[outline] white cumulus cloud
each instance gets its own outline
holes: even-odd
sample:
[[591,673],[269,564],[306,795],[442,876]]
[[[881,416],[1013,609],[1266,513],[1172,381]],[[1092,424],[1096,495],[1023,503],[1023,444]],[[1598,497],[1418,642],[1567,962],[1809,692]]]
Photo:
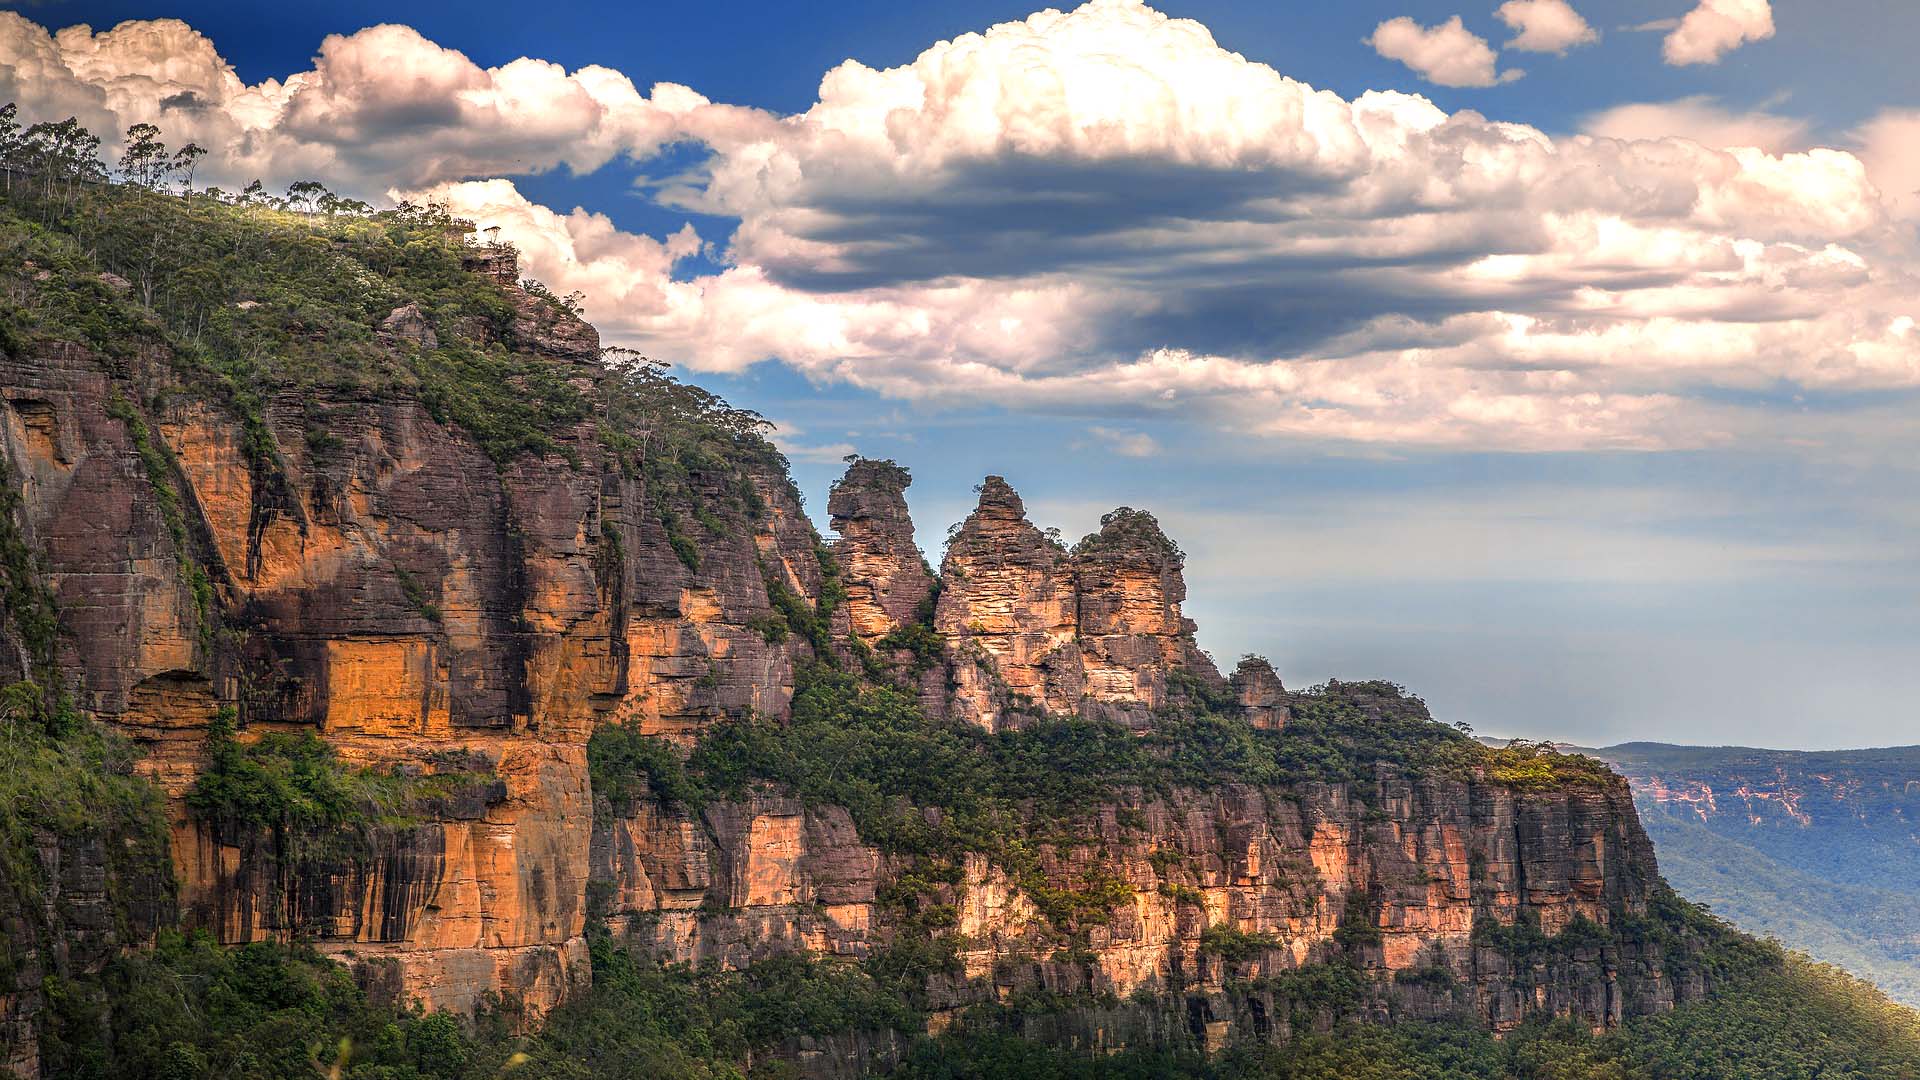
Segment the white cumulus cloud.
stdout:
[[101,33],[79,24],[53,34],[16,13],[0,11],[0,100],[17,101],[25,114],[39,119],[74,115],[110,142],[132,122],[153,122],[175,143],[193,141],[212,151],[205,165],[214,177],[240,183],[259,176],[276,185],[307,177],[325,178],[356,195],[376,194],[386,186],[544,171],[561,166],[591,172],[618,155],[645,157],[670,140],[692,116],[717,129],[752,111],[713,106],[687,88],[664,83],[643,96],[625,75],[593,65],[570,72],[551,62],[525,58],[487,69],[401,25],[381,25],[323,39],[312,69],[255,84],[244,83],[206,37],[179,20],[129,21]]
[[1428,81],[1448,87],[1487,87],[1519,79],[1524,73],[1517,69],[1497,72],[1497,55],[1484,39],[1466,29],[1461,18],[1456,15],[1442,23],[1427,28],[1406,15],[1381,22],[1367,41],[1381,56],[1402,63]]
[[1775,29],[1769,0],[1700,0],[1697,6],[1686,14],[1664,40],[1663,55],[1668,64],[1678,66],[1718,63],[1726,54],[1744,45],[1774,37]]
[[[816,102],[792,116],[714,103],[686,86],[637,87],[609,68],[571,70],[530,58],[486,69],[399,26],[326,39],[312,70],[249,85],[190,27],[170,21],[50,34],[17,15],[0,14],[0,95],[19,94],[28,116],[73,112],[103,131],[148,118],[227,157],[232,175],[322,179],[348,192],[433,197],[522,247],[524,268],[563,293],[579,289],[606,339],[695,370],[730,371],[777,360],[812,378],[933,404],[980,402],[1083,416],[1091,437],[1146,452],[1145,422],[1176,417],[1274,438],[1528,450],[1705,446],[1784,436],[1780,413],[1738,402],[1780,392],[1905,392],[1920,387],[1920,295],[1906,214],[1917,179],[1906,113],[1863,126],[1851,151],[1806,146],[1796,132],[1694,100],[1609,116],[1570,136],[1442,108],[1420,95],[1374,91],[1342,99],[1222,47],[1205,27],[1129,0],[1099,0],[945,40],[891,69],[847,61],[824,74]],[[677,142],[699,143],[708,158],[653,193],[660,202],[737,222],[644,236],[593,209],[541,207],[504,177],[552,168],[593,169],[622,156],[644,164]]]
[[1504,47],[1524,51],[1563,54],[1571,48],[1598,42],[1598,32],[1565,0],[1506,0],[1495,14],[1517,33]]

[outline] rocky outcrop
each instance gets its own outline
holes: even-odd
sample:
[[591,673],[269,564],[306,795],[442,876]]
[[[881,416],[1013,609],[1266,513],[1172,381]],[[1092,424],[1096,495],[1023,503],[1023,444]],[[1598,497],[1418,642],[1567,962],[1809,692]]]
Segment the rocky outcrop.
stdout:
[[1283,685],[1269,661],[1264,658],[1250,655],[1242,659],[1230,681],[1230,686],[1244,714],[1256,729],[1275,731],[1284,729],[1290,714]]
[[742,802],[719,803],[694,813],[646,801],[612,816],[596,840],[592,859],[596,879],[609,883],[606,917],[617,932],[639,939],[672,962],[743,967],[771,954],[796,949],[856,957],[869,955],[883,939],[876,914],[876,895],[889,876],[877,850],[862,841],[844,808],[808,807],[790,796],[759,795]]
[[846,585],[845,609],[851,633],[870,647],[923,615],[920,609],[932,597],[933,577],[918,547],[904,494],[911,481],[909,472],[889,461],[857,459],[831,491],[828,507],[832,528],[841,538],[835,547]]
[[1170,698],[1171,680],[1182,675],[1218,689],[1223,684],[1210,659],[1196,646],[1196,625],[1182,615],[1180,604],[1185,600],[1184,553],[1164,534],[1151,513],[1123,507],[1103,517],[1101,528],[1077,544],[1071,555],[1076,600],[1076,626],[1082,660],[1083,711],[1141,725]]
[[1062,545],[1026,520],[1023,501],[1002,477],[988,476],[981,487],[978,506],[951,539],[941,569],[942,588],[934,612],[934,629],[948,642],[953,654],[954,715],[993,731],[1040,712],[1071,714],[1078,710],[1084,685],[1084,668],[1077,635],[1077,600],[1070,558]]
[[[0,362],[0,438],[60,611],[64,665],[81,706],[129,735],[147,754],[139,766],[168,796],[183,919],[232,942],[297,936],[379,968],[378,984],[431,1007],[469,1008],[489,991],[510,991],[536,1016],[583,978],[585,897],[592,818],[585,745],[595,724],[623,722],[682,738],[720,717],[784,713],[803,639],[768,640],[769,581],[812,605],[824,582],[814,534],[776,457],[672,469],[672,486],[651,484],[645,453],[619,454],[599,442],[593,416],[550,434],[555,449],[498,464],[470,437],[405,396],[370,398],[349,391],[291,392],[266,402],[254,431],[228,410],[193,395],[157,396],[170,366],[162,349],[129,362],[57,342]],[[245,739],[269,731],[315,730],[353,767],[412,768],[450,754],[482,760],[497,779],[497,797],[341,856],[292,865],[271,845],[194,818],[183,801],[203,766],[206,728],[219,708],[235,709]],[[516,315],[502,343],[537,358],[574,365],[576,387],[589,394],[604,377],[592,328],[508,283],[511,268],[492,267]],[[379,333],[410,348],[432,348],[434,329],[411,305],[384,319]]]
[[[432,1008],[467,1010],[499,991],[538,1015],[583,986],[589,919],[679,961],[739,966],[784,949],[868,957],[901,941],[900,862],[860,835],[849,812],[766,787],[692,808],[648,792],[618,805],[592,787],[587,743],[611,724],[685,747],[719,720],[788,716],[797,669],[824,654],[915,690],[930,714],[997,731],[1070,714],[1147,729],[1166,708],[1200,700],[1280,731],[1293,704],[1270,665],[1251,659],[1223,680],[1182,613],[1184,557],[1148,513],[1121,508],[1071,550],[1032,524],[1012,487],[989,476],[934,580],[914,543],[903,468],[856,461],[827,504],[840,543],[822,546],[778,457],[739,413],[687,430],[712,399],[601,366],[595,333],[563,305],[520,288],[509,251],[475,248],[466,261],[499,290],[497,319],[447,318],[409,301],[356,331],[398,360],[468,337],[572,387],[587,405],[533,449],[503,454],[411,392],[363,393],[345,384],[280,389],[248,409],[178,386],[164,344],[110,356],[74,342],[40,340],[0,357],[0,444],[26,535],[60,611],[59,666],[77,703],[139,745],[139,770],[163,792],[180,919],[230,942],[301,938],[355,965],[369,987]],[[980,854],[956,854],[954,875],[920,881],[960,935],[959,968],[928,983],[938,1025],[970,1006],[1038,989],[1082,1005],[1045,1021],[1086,1046],[1168,1035],[1210,1046],[1231,1034],[1283,1038],[1288,1015],[1276,977],[1336,955],[1359,959],[1404,1012],[1438,1011],[1438,984],[1496,1028],[1545,1012],[1604,1026],[1695,993],[1650,946],[1576,943],[1550,955],[1489,945],[1489,925],[1541,934],[1640,916],[1658,879],[1624,787],[1520,789],[1480,776],[1405,775],[1383,766],[1362,781],[1119,792],[1079,820],[1050,822],[1019,876]],[[311,730],[352,768],[412,777],[462,772],[458,794],[344,837],[290,837],[192,813],[186,798],[208,765],[208,730],[231,713],[242,741]],[[1100,879],[1109,910],[1066,929],[1035,900]],[[49,870],[81,928],[95,875],[81,845]],[[154,895],[149,918],[81,950],[119,949],[172,918],[170,898]],[[1385,718],[1406,703],[1362,684],[1347,704]],[[0,997],[15,1043],[33,1026],[33,1000]],[[15,644],[0,643],[0,674],[26,671]],[[635,398],[681,393],[650,413]]]
[[1124,507],[1104,517],[1101,528],[1070,550],[1026,520],[1023,501],[1001,477],[988,477],[981,487],[979,505],[954,535],[944,562],[934,628],[953,646],[954,713],[993,731],[1041,713],[1088,716],[1141,726],[1169,700],[1172,681],[1183,676],[1220,690],[1226,684],[1195,642],[1195,625],[1182,615],[1184,554],[1164,535],[1152,514]]

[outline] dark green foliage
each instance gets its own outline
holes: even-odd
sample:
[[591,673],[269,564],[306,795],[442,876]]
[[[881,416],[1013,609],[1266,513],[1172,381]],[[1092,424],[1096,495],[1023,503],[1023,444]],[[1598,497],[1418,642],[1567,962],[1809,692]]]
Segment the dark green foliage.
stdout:
[[[443,812],[447,807],[504,794],[485,760],[456,754],[427,762],[431,773],[355,769],[340,761],[332,747],[312,732],[267,734],[248,744],[235,739],[233,711],[223,708],[209,726],[207,762],[186,800],[193,814],[234,835],[271,829],[285,841],[304,839],[353,852],[374,828],[404,829]],[[302,846],[283,841],[282,850]]]
[[[515,308],[497,282],[463,269],[465,226],[437,208],[405,205],[393,210],[315,215],[206,195],[170,196],[136,184],[95,185],[51,201],[35,188],[17,186],[0,203],[0,276],[14,278],[0,321],[13,326],[14,351],[36,340],[77,340],[106,357],[125,358],[163,349],[186,388],[224,404],[242,421],[256,469],[274,472],[276,451],[263,419],[266,401],[281,393],[327,388],[372,396],[399,392],[419,398],[438,419],[464,428],[496,460],[556,449],[553,433],[588,415],[588,402],[570,382],[571,365],[517,352],[511,339]],[[439,339],[436,347],[388,347],[376,333],[381,320],[406,303],[417,303]],[[124,292],[103,283],[102,270],[131,283]]]
[[617,811],[625,811],[644,798],[658,799],[669,805],[698,810],[705,803],[709,794],[689,777],[680,752],[665,738],[642,734],[636,725],[602,725],[591,735],[587,750],[592,791]]
[[1530,912],[1524,912],[1512,924],[1502,924],[1489,917],[1476,918],[1470,939],[1477,946],[1493,949],[1520,963],[1529,963],[1543,958],[1570,957],[1580,952],[1596,950],[1613,944],[1616,936],[1606,928],[1584,917],[1575,918],[1557,934],[1550,936],[1543,933],[1535,916]]
[[1106,551],[1133,550],[1143,547],[1154,550],[1176,562],[1184,562],[1185,555],[1163,531],[1154,515],[1147,511],[1121,506],[1101,518],[1101,529],[1082,538],[1071,550],[1075,556],[1096,556]]
[[[665,967],[603,939],[593,945],[594,988],[590,994],[551,1013],[535,1038],[497,1042],[478,1058],[485,1065],[468,1074],[475,1077],[494,1076],[503,1066],[515,1080],[699,1080],[746,1075],[748,1060],[767,1057],[764,1051],[800,1037],[915,1029],[925,1020],[904,1006],[897,994],[874,980],[860,965],[792,955],[767,958],[743,972],[695,972],[684,967]],[[753,1075],[789,1075],[786,1065],[773,1060],[771,1074],[755,1069]]]
[[1232,964],[1256,958],[1267,951],[1281,947],[1281,940],[1271,933],[1249,933],[1229,924],[1221,923],[1206,927],[1201,933],[1200,950],[1202,954],[1218,956]]
[[947,644],[945,638],[931,627],[929,614],[928,621],[916,621],[899,626],[876,642],[875,650],[883,654],[899,651],[911,653],[910,672],[916,677],[940,664],[947,656]]
[[332,1065],[344,1066],[339,1076],[365,1080],[445,1080],[478,1075],[474,1036],[452,1016],[400,1013],[371,1004],[344,968],[307,950],[263,943],[225,949],[203,934],[163,933],[155,949],[116,959],[95,984],[60,984],[50,996],[49,1030],[42,1044],[46,1075],[82,1080],[186,1080],[203,1077],[261,1080],[327,1076]]

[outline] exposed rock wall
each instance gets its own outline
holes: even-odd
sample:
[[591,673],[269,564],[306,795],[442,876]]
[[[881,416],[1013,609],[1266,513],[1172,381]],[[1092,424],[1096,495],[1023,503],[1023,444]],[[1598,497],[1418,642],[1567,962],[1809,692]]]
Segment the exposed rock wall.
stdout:
[[[233,941],[300,936],[378,967],[379,984],[432,1007],[470,1008],[489,989],[514,992],[537,1015],[584,975],[584,903],[592,818],[585,745],[595,724],[631,721],[647,732],[687,736],[717,717],[785,713],[801,640],[772,643],[751,624],[770,615],[768,576],[812,604],[823,582],[813,530],[778,467],[749,466],[750,500],[731,471],[692,472],[672,497],[702,505],[663,508],[633,459],[615,460],[597,443],[593,416],[555,433],[556,451],[498,466],[470,439],[412,400],[335,391],[290,393],[269,403],[262,419],[275,447],[270,464],[248,454],[244,426],[226,410],[187,394],[154,398],[167,365],[163,352],[128,363],[61,344],[0,364],[0,435],[61,611],[66,667],[81,705],[129,734],[148,754],[140,765],[168,795],[183,918]],[[446,754],[478,758],[498,778],[492,798],[398,834],[375,836],[367,850],[294,862],[268,838],[219,830],[187,813],[184,798],[203,766],[206,727],[222,706],[236,710],[245,739],[266,731],[315,729],[351,764],[414,769]],[[590,394],[601,373],[593,330],[506,283],[501,287],[519,309],[508,344],[574,368],[576,385]],[[665,524],[674,514],[699,545],[697,570],[679,555]],[[417,311],[399,310],[382,332],[418,341]]]
[[[607,921],[677,960],[738,965],[783,948],[865,957],[895,941],[897,913],[881,901],[900,868],[859,836],[847,811],[769,792],[691,812],[648,797],[617,808],[591,790],[586,745],[597,726],[618,723],[685,744],[719,718],[787,715],[797,667],[819,646],[780,609],[845,596],[831,623],[836,654],[912,632],[885,660],[911,672],[929,712],[998,731],[1046,714],[1079,714],[1140,727],[1185,692],[1238,702],[1256,727],[1283,728],[1289,700],[1269,664],[1245,661],[1229,684],[1194,643],[1179,553],[1149,514],[1121,509],[1071,551],[1034,526],[1006,481],[989,476],[934,580],[914,544],[902,469],[861,461],[836,488],[827,508],[842,541],[823,549],[777,459],[653,469],[655,449],[611,451],[591,414],[550,434],[555,448],[502,463],[408,395],[292,389],[265,403],[254,428],[200,396],[171,392],[165,351],[110,357],[58,342],[0,361],[0,448],[61,613],[62,664],[78,701],[146,751],[140,767],[166,795],[181,918],[230,942],[301,937],[355,962],[370,986],[428,1006],[470,1010],[489,990],[518,996],[535,1016],[583,985],[587,919]],[[1258,980],[1327,957],[1342,929],[1357,932],[1377,973],[1443,968],[1491,1026],[1545,1011],[1604,1026],[1698,990],[1665,982],[1661,957],[1598,949],[1523,971],[1471,938],[1476,918],[1557,930],[1582,917],[1604,925],[1643,911],[1656,874],[1624,788],[1519,792],[1483,779],[1452,781],[1381,773],[1368,783],[1123,794],[1080,826],[1084,835],[1040,845],[1040,873],[1057,890],[1103,875],[1124,883],[1128,898],[1070,939],[1002,869],[974,855],[942,899],[957,912],[963,971],[929,988],[942,1015],[1032,988],[1078,997],[1086,1007],[1056,1022],[1085,1044],[1108,1045],[1160,1030],[1214,1045],[1231,1031],[1280,1038],[1285,1012]],[[298,845],[189,814],[185,797],[206,765],[207,727],[231,708],[245,738],[312,729],[353,765],[431,773],[455,763],[491,776],[420,821],[335,844]],[[496,344],[564,366],[590,401],[606,377],[591,328],[514,286],[515,269],[490,253],[472,268],[496,278],[514,313]],[[372,330],[392,350],[432,348],[447,331],[404,304]],[[1208,927],[1250,934],[1259,948],[1234,959],[1203,946]],[[1172,1016],[1092,1004],[1144,992],[1176,1003]],[[70,898],[88,894],[85,850],[56,872]],[[7,1001],[14,1028],[31,1027],[31,1002]]]
[[[1044,843],[1039,852],[1047,882],[1064,888],[1094,875],[1117,875],[1130,895],[1076,945],[998,868],[980,856],[967,859],[961,882],[944,890],[964,940],[961,975],[932,987],[937,1021],[970,1005],[1036,990],[1089,1003],[1110,999],[1186,1003],[1210,1018],[1191,1030],[1177,1019],[1166,1034],[1217,1044],[1228,1036],[1285,1037],[1258,1017],[1288,1014],[1264,982],[1342,952],[1337,940],[1359,928],[1361,963],[1391,987],[1393,973],[1445,974],[1446,993],[1399,993],[1401,1011],[1436,1014],[1462,1004],[1498,1031],[1536,1015],[1571,1016],[1600,1029],[1703,993],[1698,981],[1673,981],[1657,948],[1602,946],[1519,959],[1475,937],[1476,918],[1558,934],[1581,918],[1604,927],[1644,915],[1654,880],[1652,855],[1625,788],[1519,792],[1484,779],[1411,779],[1385,768],[1368,784],[1314,784],[1285,794],[1240,786],[1131,799],[1102,808],[1067,842]],[[861,957],[887,947],[896,931],[881,898],[895,866],[861,842],[842,812],[809,810],[786,798],[758,798],[693,814],[647,802],[614,815],[595,847],[595,874],[620,884],[608,906],[609,924],[679,962],[739,965],[794,947]],[[1143,1015],[1109,1018],[1091,1045],[1119,1046],[1154,1027]],[[1225,956],[1206,945],[1207,928],[1229,928],[1263,942],[1243,955]]]
[[1023,500],[1002,478],[992,475],[982,484],[978,506],[953,536],[941,568],[942,587],[935,610],[934,628],[948,643],[953,655],[954,715],[991,730],[1020,723],[1021,717],[1036,712],[1073,713],[1078,710],[1085,676],[1077,634],[1076,598],[1070,561],[1065,550],[1026,519]]
[[845,608],[852,633],[869,646],[913,622],[933,591],[933,577],[917,545],[903,491],[912,483],[906,470],[887,462],[862,459],[855,461],[832,490],[828,505],[832,529],[842,537],[835,547],[846,578]]
[[1220,689],[1225,683],[1194,641],[1195,625],[1182,615],[1184,557],[1149,513],[1123,508],[1104,518],[1101,528],[1070,551],[1027,520],[1023,502],[1003,478],[990,475],[980,488],[979,505],[955,533],[943,563],[934,627],[950,644],[953,654],[953,713],[990,730],[1017,725],[1037,713],[1078,714],[1142,726],[1169,699],[1170,679],[1183,675]]

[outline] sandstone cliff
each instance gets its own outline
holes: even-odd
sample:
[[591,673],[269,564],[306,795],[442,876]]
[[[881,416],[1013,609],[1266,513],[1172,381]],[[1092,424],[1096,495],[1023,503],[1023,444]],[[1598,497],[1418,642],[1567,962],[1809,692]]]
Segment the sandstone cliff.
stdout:
[[[470,249],[459,302],[396,295],[363,324],[312,331],[377,367],[413,373],[375,386],[351,371],[298,382],[262,378],[243,395],[210,391],[172,338],[136,327],[112,348],[57,328],[10,336],[0,363],[0,445],[12,521],[58,609],[57,678],[84,712],[130,738],[164,799],[181,922],[233,941],[304,939],[354,965],[369,986],[431,1008],[470,1010],[490,991],[510,995],[534,1018],[584,985],[586,936],[601,924],[678,960],[744,965],[784,949],[870,957],[925,929],[909,913],[938,908],[956,960],[923,985],[937,1025],[973,1006],[1041,992],[1075,1004],[1055,1014],[1064,1035],[1099,1046],[1155,1038],[1285,1037],[1285,973],[1340,955],[1378,986],[1356,1009],[1418,1014],[1447,993],[1497,1028],[1543,1012],[1603,1027],[1700,991],[1658,947],[1611,932],[1644,915],[1660,883],[1625,789],[1616,781],[1527,787],[1475,766],[1434,774],[1380,763],[1343,778],[1118,789],[1071,819],[1024,824],[1018,859],[968,852],[942,877],[859,830],[848,810],[755,782],[744,795],[688,804],[656,784],[616,804],[594,788],[588,748],[597,731],[621,730],[673,762],[710,731],[788,716],[798,671],[819,661],[904,687],[927,716],[998,733],[1071,716],[1148,735],[1173,711],[1286,736],[1300,703],[1431,728],[1419,704],[1359,686],[1299,699],[1257,658],[1223,680],[1182,614],[1184,557],[1148,513],[1121,508],[1071,550],[1034,526],[1007,482],[989,476],[934,579],[914,545],[897,465],[856,461],[827,505],[840,542],[825,547],[756,420],[639,364],[603,365],[594,332],[563,305],[520,285],[510,251]],[[195,795],[227,723],[239,747],[310,731],[349,769],[407,797],[402,808],[321,837]],[[523,445],[507,446],[436,368],[479,357],[555,408]],[[98,947],[132,945],[171,920],[168,900],[156,897]],[[71,897],[102,876],[82,848],[46,872]],[[24,1044],[36,1005],[14,1000],[9,1045]]]
[[[649,732],[685,734],[716,716],[783,709],[802,640],[773,644],[753,624],[772,615],[769,584],[812,602],[823,580],[814,534],[776,457],[708,462],[614,450],[595,439],[610,402],[553,433],[554,449],[496,464],[472,438],[405,396],[290,391],[265,402],[258,434],[216,404],[169,390],[161,347],[127,365],[67,342],[0,359],[5,462],[22,495],[22,528],[43,553],[61,620],[64,665],[80,703],[147,751],[139,767],[167,793],[184,920],[233,941],[300,936],[388,967],[387,980],[431,1007],[470,1008],[485,992],[509,988],[537,1012],[563,996],[580,968],[591,807],[584,747],[594,724],[629,720]],[[288,861],[284,843],[194,818],[183,802],[201,766],[207,725],[221,706],[234,708],[246,733],[313,728],[352,765],[414,769],[447,756],[469,755],[499,780],[492,794],[439,820],[373,838],[373,848],[351,860]],[[605,375],[592,329],[512,284],[513,269],[496,258],[479,269],[499,276],[515,317],[496,343],[560,368],[583,395],[595,396]],[[667,423],[630,437],[682,438]],[[271,457],[249,456],[249,439],[266,437]]]

